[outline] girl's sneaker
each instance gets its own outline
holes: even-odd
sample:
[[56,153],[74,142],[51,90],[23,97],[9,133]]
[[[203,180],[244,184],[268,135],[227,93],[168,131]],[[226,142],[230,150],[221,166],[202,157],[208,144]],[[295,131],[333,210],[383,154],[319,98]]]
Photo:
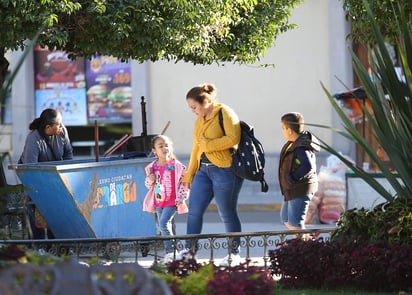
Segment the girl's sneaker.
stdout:
[[172,262],[174,259],[174,254],[173,252],[171,253],[167,253],[162,260],[162,263],[165,264]]
[[[230,254],[232,255],[228,255],[225,257],[223,259],[220,263],[219,266],[226,267],[232,266],[231,267],[240,265],[241,263],[241,258],[239,254]],[[230,259],[230,264],[229,262]]]
[[189,249],[184,249],[180,251],[176,254],[176,260],[186,260],[195,259],[196,261],[196,257],[194,253]]

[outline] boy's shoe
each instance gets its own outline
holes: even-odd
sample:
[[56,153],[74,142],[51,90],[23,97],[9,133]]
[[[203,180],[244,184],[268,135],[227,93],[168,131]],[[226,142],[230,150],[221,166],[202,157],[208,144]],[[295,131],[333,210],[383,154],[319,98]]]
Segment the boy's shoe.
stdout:
[[195,259],[196,261],[196,257],[194,253],[189,249],[184,249],[180,251],[176,254],[176,260],[184,260]]
[[164,257],[161,262],[162,264],[166,264],[172,262],[174,259],[174,254],[173,252],[171,253],[167,253]]
[[231,260],[230,265],[231,267],[240,265],[241,263],[241,258],[239,254],[231,254],[230,256],[228,255],[225,257],[223,259],[220,263],[219,266],[226,267],[230,266],[229,265],[229,257]]

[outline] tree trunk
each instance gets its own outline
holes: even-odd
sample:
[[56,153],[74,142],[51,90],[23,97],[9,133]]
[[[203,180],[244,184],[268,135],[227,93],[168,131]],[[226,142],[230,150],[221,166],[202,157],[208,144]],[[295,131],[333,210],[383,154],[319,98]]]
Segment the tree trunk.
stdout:
[[[0,86],[2,86],[7,74],[9,66],[9,63],[5,57],[5,50],[4,48],[0,48]],[[6,97],[1,95],[0,96],[0,105],[3,105],[4,101]]]
[[[360,123],[356,124],[357,129],[363,136],[373,149],[377,151],[379,144],[377,140],[376,135],[372,126],[371,123],[366,120],[366,115],[364,115],[364,120]],[[355,53],[362,63],[365,68],[370,72],[370,65],[367,45],[360,43],[353,43],[353,49]],[[362,167],[364,162],[369,163],[371,170],[375,170],[376,164],[372,162],[369,155],[357,144],[356,147],[356,156],[357,154],[356,162],[357,166]],[[354,86],[358,87],[362,86],[361,82],[354,70]]]

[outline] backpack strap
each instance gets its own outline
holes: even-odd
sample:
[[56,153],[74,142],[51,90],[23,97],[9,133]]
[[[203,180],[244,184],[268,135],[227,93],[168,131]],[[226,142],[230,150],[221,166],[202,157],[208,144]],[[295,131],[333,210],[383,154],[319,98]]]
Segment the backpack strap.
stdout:
[[268,192],[269,187],[265,179],[264,180],[264,175],[263,173],[262,178],[263,179],[259,180],[261,184],[261,192],[266,192],[264,193]]
[[[218,113],[219,123],[220,126],[222,130],[224,135],[226,135],[224,127],[223,116],[222,112],[222,108],[220,108]],[[236,149],[232,147],[230,149],[231,154],[235,153]]]
[[223,119],[222,108],[220,108],[219,111],[218,115],[219,121],[220,126],[224,134],[225,135],[226,135],[224,127]]

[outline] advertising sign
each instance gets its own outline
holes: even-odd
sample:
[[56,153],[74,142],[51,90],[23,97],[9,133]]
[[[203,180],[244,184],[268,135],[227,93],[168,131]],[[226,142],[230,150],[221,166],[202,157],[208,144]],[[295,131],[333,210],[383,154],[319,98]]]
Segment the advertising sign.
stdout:
[[96,120],[101,123],[130,123],[132,115],[132,99],[131,76],[131,71],[130,62],[123,62],[119,59],[111,56],[98,56],[86,61],[87,101],[89,124]]
[[47,48],[42,48],[38,46],[34,49],[35,99],[36,117],[40,116],[41,112],[47,108],[53,108],[60,111],[63,117],[63,123],[68,126],[87,124],[85,64],[84,58],[77,58],[73,60],[69,58],[66,52],[58,50],[51,51]]

